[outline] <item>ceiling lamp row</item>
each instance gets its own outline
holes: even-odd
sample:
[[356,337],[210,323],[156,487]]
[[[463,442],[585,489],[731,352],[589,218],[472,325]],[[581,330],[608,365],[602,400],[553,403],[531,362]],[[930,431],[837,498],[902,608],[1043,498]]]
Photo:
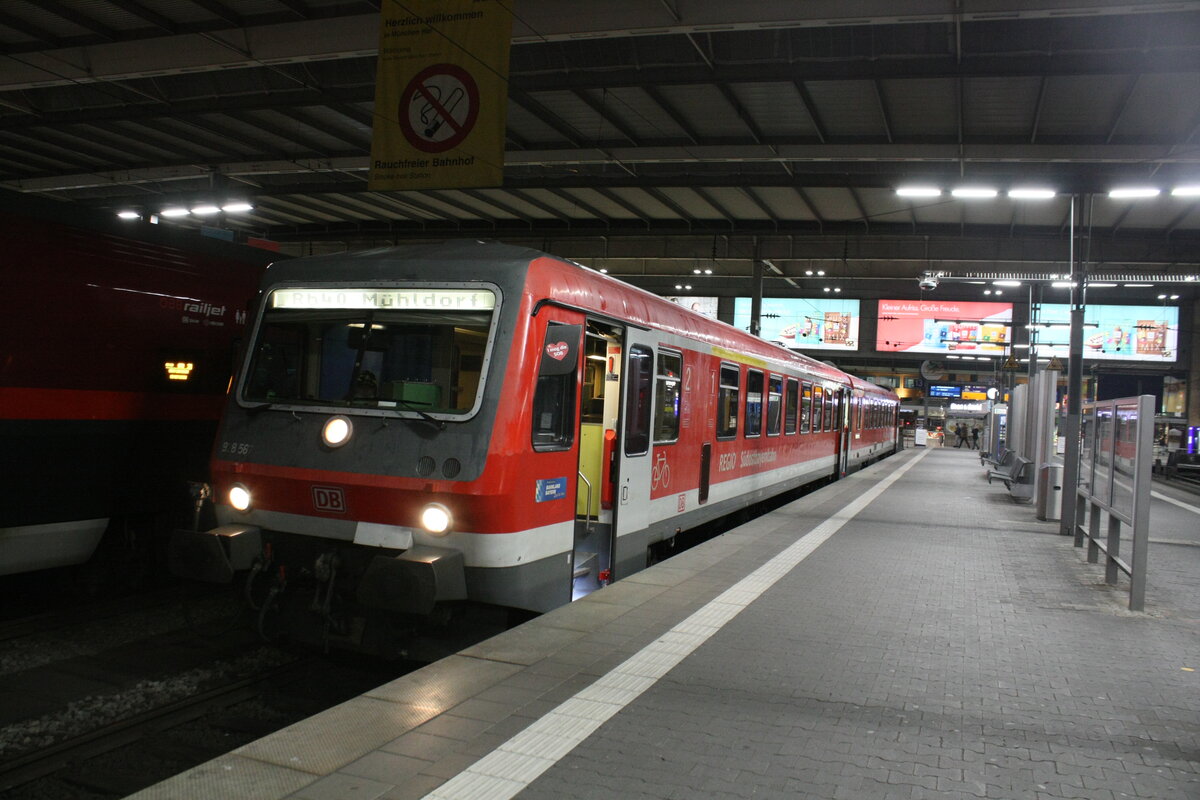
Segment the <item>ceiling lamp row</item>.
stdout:
[[[1156,197],[1163,192],[1162,188],[1150,186],[1132,186],[1113,189],[1106,194],[1111,199],[1139,199]],[[1007,190],[1004,195],[1012,199],[1037,200],[1051,199],[1061,194],[1054,189],[1043,187],[1020,187]],[[962,186],[949,190],[953,197],[964,199],[990,199],[999,196],[1000,192],[997,188],[983,186]],[[913,185],[896,188],[896,194],[901,197],[920,198],[941,197],[945,191],[939,187],[924,185]],[[1170,192],[1171,196],[1188,198],[1200,197],[1200,184],[1191,184],[1173,187]]]

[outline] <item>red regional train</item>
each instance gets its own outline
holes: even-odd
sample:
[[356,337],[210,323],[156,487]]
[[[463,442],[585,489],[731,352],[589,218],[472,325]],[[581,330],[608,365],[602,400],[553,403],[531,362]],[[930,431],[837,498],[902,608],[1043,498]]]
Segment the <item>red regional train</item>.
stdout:
[[197,233],[73,210],[68,219],[58,205],[0,194],[0,251],[5,275],[0,311],[0,441],[0,576],[87,562],[106,532],[123,544],[162,521],[164,536],[173,526],[165,521],[172,511],[190,512],[187,481],[204,475],[233,366],[234,339],[244,334],[247,312],[267,263],[279,254],[202,237]]
[[482,242],[453,242],[293,260],[268,268],[251,340],[217,437],[212,468],[218,527],[210,532],[177,532],[171,551],[172,569],[182,576],[227,581],[244,568],[278,606],[294,587],[295,606],[321,615],[328,640],[340,636],[357,645],[373,614],[427,614],[444,601],[469,600],[534,611],[546,611],[645,567],[650,545],[779,493],[844,474],[896,450],[896,394],[579,265],[529,249]]

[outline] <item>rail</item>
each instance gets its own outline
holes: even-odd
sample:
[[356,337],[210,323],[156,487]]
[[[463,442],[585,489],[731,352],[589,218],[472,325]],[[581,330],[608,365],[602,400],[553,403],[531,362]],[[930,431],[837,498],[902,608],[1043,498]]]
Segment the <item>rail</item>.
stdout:
[[[1106,583],[1115,586],[1122,571],[1130,578],[1129,610],[1144,611],[1149,535],[1150,489],[1153,460],[1152,441],[1154,410],[1154,396],[1143,396],[1088,403],[1083,406],[1079,479],[1076,489],[1075,546],[1082,547],[1087,542],[1089,563],[1098,563],[1102,552],[1105,558]],[[1132,527],[1132,548],[1128,562],[1121,554],[1121,525]],[[1102,518],[1107,513],[1107,531],[1101,536]]]

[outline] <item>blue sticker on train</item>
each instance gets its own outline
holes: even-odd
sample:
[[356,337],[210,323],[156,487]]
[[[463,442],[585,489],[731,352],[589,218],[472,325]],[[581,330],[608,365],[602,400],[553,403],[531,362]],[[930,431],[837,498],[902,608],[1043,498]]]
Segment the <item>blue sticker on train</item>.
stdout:
[[536,480],[536,501],[540,503],[542,502],[566,498],[567,494],[567,477]]

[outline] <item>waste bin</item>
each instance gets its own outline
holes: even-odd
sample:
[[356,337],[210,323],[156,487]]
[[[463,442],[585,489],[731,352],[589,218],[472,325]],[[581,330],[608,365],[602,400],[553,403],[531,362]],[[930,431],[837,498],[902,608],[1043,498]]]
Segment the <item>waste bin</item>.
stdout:
[[1063,464],[1047,463],[1040,467],[1038,479],[1036,517],[1040,520],[1060,520],[1063,489]]

